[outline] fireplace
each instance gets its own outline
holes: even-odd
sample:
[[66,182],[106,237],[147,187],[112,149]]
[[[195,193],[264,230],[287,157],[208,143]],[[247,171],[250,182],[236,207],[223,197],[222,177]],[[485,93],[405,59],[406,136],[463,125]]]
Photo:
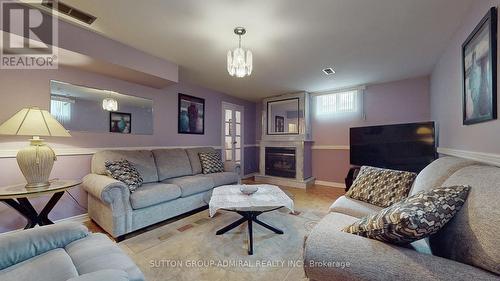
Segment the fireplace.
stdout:
[[289,178],[296,178],[296,152],[295,148],[291,147],[265,147],[265,174],[269,176],[273,176]]

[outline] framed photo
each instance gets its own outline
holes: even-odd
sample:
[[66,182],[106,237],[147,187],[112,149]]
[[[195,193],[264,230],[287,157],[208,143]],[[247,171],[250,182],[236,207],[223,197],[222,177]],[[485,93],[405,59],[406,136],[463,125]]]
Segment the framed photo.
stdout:
[[469,125],[487,121],[497,119],[497,10],[493,6],[462,45],[463,85],[463,125]]
[[110,132],[117,133],[127,134],[131,134],[131,124],[132,126],[131,118],[131,114],[129,113],[115,112],[110,112]]
[[205,112],[205,100],[201,98],[186,95],[179,93],[178,98],[178,134],[204,134],[204,126],[205,120],[204,116]]
[[282,116],[275,116],[275,132],[284,132],[284,117]]

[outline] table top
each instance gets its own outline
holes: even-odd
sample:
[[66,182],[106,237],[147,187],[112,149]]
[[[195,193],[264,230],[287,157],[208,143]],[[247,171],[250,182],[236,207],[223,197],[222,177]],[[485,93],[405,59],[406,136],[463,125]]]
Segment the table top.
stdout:
[[82,183],[80,180],[54,180],[50,182],[50,186],[38,188],[25,188],[26,183],[0,187],[0,199],[7,199],[24,198],[35,197],[67,190]]
[[239,189],[244,185],[227,185],[214,188],[209,204],[209,208],[210,216],[213,216],[220,209],[239,211],[269,211],[281,207],[285,207],[291,211],[294,211],[294,204],[292,199],[283,191],[277,186],[265,184],[252,185],[258,187],[258,190],[254,193],[250,195],[243,194]]

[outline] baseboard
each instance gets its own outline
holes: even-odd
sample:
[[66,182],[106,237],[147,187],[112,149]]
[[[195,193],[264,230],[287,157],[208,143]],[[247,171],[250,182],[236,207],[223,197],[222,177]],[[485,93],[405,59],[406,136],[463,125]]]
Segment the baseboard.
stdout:
[[242,177],[242,179],[247,179],[253,177],[259,173],[255,172],[253,173],[247,174]]
[[348,145],[313,145],[312,148],[314,150],[350,150],[350,146]]
[[[54,221],[54,223],[73,222],[79,223],[83,223],[89,221],[90,219],[90,218],[86,212],[85,214],[83,214],[66,218]],[[15,229],[17,230],[7,231],[9,232],[0,233],[0,235],[4,235],[6,234],[19,232],[25,230],[23,229]]]
[[486,163],[491,165],[500,166],[500,154],[485,153],[479,152],[470,151],[439,147],[437,148],[438,153],[445,155],[458,157],[473,160],[479,162]]
[[315,183],[316,185],[320,185],[325,186],[339,188],[345,189],[346,185],[342,183],[326,181],[316,180]]

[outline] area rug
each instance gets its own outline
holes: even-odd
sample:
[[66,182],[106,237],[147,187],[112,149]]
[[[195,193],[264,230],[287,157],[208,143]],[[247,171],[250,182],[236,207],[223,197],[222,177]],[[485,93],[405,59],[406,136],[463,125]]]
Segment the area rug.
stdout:
[[120,246],[139,266],[149,281],[184,280],[188,281],[199,280],[215,281],[242,280],[264,280],[283,281],[307,280],[304,274],[302,262],[302,250],[304,237],[325,214],[313,211],[296,212],[292,214],[284,211],[275,211],[260,215],[259,219],[284,231],[283,235],[276,234],[254,223],[254,255],[247,255],[248,234],[246,223],[225,234],[217,236],[215,232],[219,229],[239,219],[240,215],[230,212],[221,212],[211,219],[206,210],[138,235],[121,242]]

